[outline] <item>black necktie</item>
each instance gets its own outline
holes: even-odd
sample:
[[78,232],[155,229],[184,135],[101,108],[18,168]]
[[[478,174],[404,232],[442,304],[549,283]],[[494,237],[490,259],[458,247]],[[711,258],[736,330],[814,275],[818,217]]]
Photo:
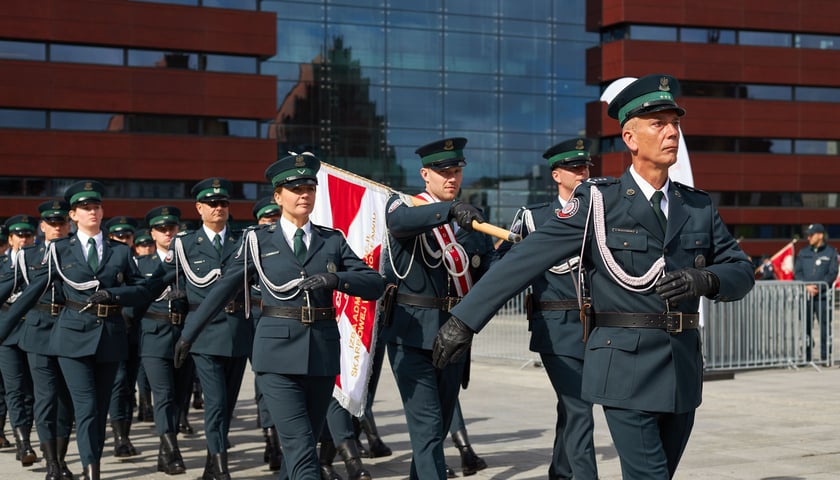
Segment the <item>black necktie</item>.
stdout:
[[656,190],[653,194],[651,198],[651,206],[659,223],[664,233],[666,230],[667,220],[661,208],[661,202],[664,197],[664,192]]
[[222,246],[220,236],[218,233],[214,236],[213,243],[213,244],[217,252],[217,253],[221,254],[222,250]]
[[93,272],[97,272],[99,262],[95,238],[88,238],[88,246],[87,261],[89,265]]
[[293,243],[294,253],[297,258],[302,265],[306,257],[307,252],[307,248],[305,244],[303,239],[304,233],[303,229],[299,228],[295,231]]

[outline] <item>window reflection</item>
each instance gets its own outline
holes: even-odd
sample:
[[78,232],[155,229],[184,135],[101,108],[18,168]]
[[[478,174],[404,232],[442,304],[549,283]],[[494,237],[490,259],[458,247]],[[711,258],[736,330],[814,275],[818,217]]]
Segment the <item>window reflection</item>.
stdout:
[[835,50],[840,49],[840,37],[833,35],[822,35],[798,34],[794,36],[795,48],[807,48],[820,49]]
[[632,25],[630,29],[630,38],[637,40],[675,41],[677,40],[677,29],[674,27],[652,26],[644,25]]
[[504,93],[501,97],[500,127],[503,131],[520,132],[541,132],[548,133],[550,129],[551,103],[545,101],[545,95],[513,94]]
[[688,43],[730,44],[735,44],[736,40],[736,35],[734,30],[730,30],[711,28],[692,28],[684,27],[680,29],[680,41]]
[[448,71],[459,72],[488,73],[498,73],[498,37],[490,35],[484,35],[457,33],[445,33],[444,38],[444,62]]
[[792,44],[792,35],[788,33],[770,32],[740,31],[738,34],[738,43],[742,45],[764,46],[785,47],[790,47]]
[[442,53],[442,32],[404,29],[399,31],[399,34],[392,34],[388,35],[386,63],[388,67],[423,70],[440,70],[443,64]]
[[117,65],[123,65],[123,58],[122,49],[105,47],[84,46],[59,44],[55,44],[50,47],[50,61],[94,64]]
[[478,92],[456,91],[449,90],[444,98],[444,129],[449,130],[459,129],[464,130],[486,130],[495,128],[497,122],[498,112],[497,94],[488,92]]
[[114,115],[107,113],[62,112],[51,112],[49,121],[51,128],[59,130],[105,131],[108,130],[109,122]]
[[46,112],[37,110],[9,109],[0,109],[0,127],[9,128],[30,128],[37,129],[46,128]]
[[40,60],[42,61],[46,59],[46,49],[45,45],[41,43],[4,40],[0,40],[0,58],[15,60],[31,60],[35,61]]

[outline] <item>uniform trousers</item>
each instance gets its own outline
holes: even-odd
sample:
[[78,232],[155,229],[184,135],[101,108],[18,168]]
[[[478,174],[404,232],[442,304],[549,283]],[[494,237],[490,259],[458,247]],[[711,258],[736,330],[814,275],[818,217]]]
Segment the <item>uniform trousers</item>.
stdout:
[[672,478],[689,438],[694,423],[695,411],[683,413],[661,413],[617,408],[604,406],[604,411],[608,426],[620,460],[623,480],[666,480]]
[[130,342],[128,344],[128,358],[120,362],[113,387],[109,414],[111,421],[131,421],[135,403],[135,390],[140,362],[138,344]]
[[153,397],[153,404],[156,433],[160,435],[167,433],[177,433],[179,414],[185,399],[192,393],[193,377],[193,362],[192,358],[187,358],[182,367],[175,369],[173,359],[150,356],[143,356],[141,360],[148,379]]
[[195,364],[195,368],[203,389],[204,397],[204,405],[205,435],[209,453],[213,455],[226,451],[226,442],[233,413],[241,385],[247,360],[247,356],[235,357],[228,357],[193,353],[192,357]]
[[280,478],[289,478],[293,480],[321,480],[319,461],[316,451],[316,443],[320,436],[335,384],[335,376],[321,376],[291,375],[271,373],[256,373],[256,379],[278,433],[283,450],[284,458]]
[[34,387],[34,420],[39,439],[44,442],[57,438],[68,438],[71,434],[73,410],[72,401],[60,368],[57,357],[28,352],[27,356]]
[[34,400],[32,379],[30,375],[26,353],[16,345],[0,345],[0,369],[3,373],[2,377],[5,391],[5,400],[8,411],[10,423],[13,428],[21,428],[25,430],[31,430],[33,423],[33,410]]
[[76,430],[76,437],[79,454],[83,467],[100,462],[104,445],[108,412],[114,382],[120,361],[106,362],[97,362],[95,355],[76,358],[58,357],[59,364],[70,394],[75,412]]
[[540,356],[557,398],[557,418],[552,461],[549,467],[549,480],[574,478],[578,480],[596,479],[598,477],[593,436],[594,422],[591,403],[581,399],[581,390],[583,359],[546,353],[541,353]]
[[452,420],[453,413],[460,388],[460,384],[464,366],[463,362],[453,362],[440,371],[432,365],[431,351],[390,342],[388,346],[388,355],[403,404],[413,453],[410,474],[412,480],[447,479],[446,466],[443,448],[443,442]]

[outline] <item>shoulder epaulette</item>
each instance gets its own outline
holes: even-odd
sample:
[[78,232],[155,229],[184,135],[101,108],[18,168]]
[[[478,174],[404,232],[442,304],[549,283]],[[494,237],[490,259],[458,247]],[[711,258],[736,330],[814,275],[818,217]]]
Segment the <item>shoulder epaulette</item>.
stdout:
[[342,236],[342,237],[346,237],[343,231],[329,227],[324,226],[320,225],[317,225],[313,223],[312,226],[321,232],[327,234],[338,234]]
[[690,186],[680,183],[681,182],[672,181],[673,184],[678,187],[687,191],[702,193],[702,194],[709,195],[706,191]]
[[527,210],[533,210],[541,208],[547,207],[552,203],[550,202],[539,202],[541,203],[536,203],[527,205],[521,208],[523,208]]
[[607,185],[620,183],[620,179],[616,177],[591,177],[583,181],[586,183],[596,185]]
[[195,230],[184,230],[178,232],[177,237],[182,237],[195,233]]

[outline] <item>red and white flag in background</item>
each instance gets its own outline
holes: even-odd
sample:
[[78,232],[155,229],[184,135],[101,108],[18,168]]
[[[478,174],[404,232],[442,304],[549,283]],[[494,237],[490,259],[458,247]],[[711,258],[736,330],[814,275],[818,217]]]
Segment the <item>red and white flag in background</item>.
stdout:
[[793,280],[794,276],[794,242],[791,242],[774,254],[770,259],[774,269],[774,273],[777,280]]
[[[382,272],[382,246],[387,229],[385,223],[385,206],[390,193],[387,189],[380,185],[322,162],[317,176],[319,185],[315,207],[311,217],[313,223],[342,231],[354,252],[375,270]],[[352,415],[361,416],[364,411],[376,337],[377,302],[364,300],[336,291],[334,297],[341,340],[341,373],[337,378],[333,395]]]

